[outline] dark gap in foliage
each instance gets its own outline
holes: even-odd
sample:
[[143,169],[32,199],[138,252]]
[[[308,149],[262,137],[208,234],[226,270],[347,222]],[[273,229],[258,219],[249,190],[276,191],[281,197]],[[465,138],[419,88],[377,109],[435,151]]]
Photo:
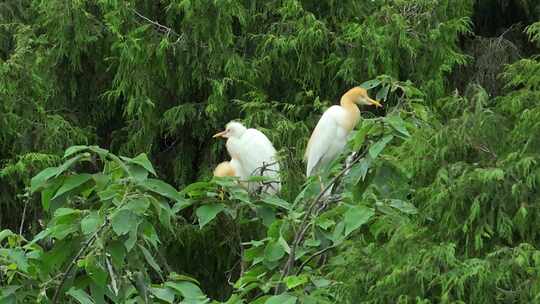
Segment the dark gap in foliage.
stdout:
[[540,3],[537,8],[531,1],[491,1],[478,0],[475,4],[472,18],[474,34],[460,37],[459,44],[463,52],[470,57],[467,65],[457,67],[450,76],[451,87],[455,88],[463,95],[470,84],[477,84],[481,86],[492,96],[497,96],[507,93],[503,90],[504,85],[499,76],[505,65],[510,64],[521,58],[530,56],[538,51],[528,38],[524,31],[527,26],[534,22],[540,8]]

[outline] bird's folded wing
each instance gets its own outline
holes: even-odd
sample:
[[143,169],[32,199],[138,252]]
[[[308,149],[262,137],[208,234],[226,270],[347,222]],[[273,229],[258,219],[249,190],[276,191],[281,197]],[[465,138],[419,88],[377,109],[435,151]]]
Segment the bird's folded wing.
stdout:
[[317,124],[309,140],[305,155],[305,159],[307,162],[307,166],[306,175],[309,176],[317,169],[321,161],[332,145],[333,141],[336,140],[338,125],[336,118],[341,114],[337,108],[331,106],[323,115]]
[[279,166],[276,162],[276,151],[271,143],[263,133],[255,129],[248,129],[242,137],[239,149],[241,150],[240,155],[241,155],[239,160],[248,175],[259,175],[261,170],[256,170],[265,165],[273,171],[264,172],[266,173],[263,175],[276,175],[267,173],[270,172],[279,171]]

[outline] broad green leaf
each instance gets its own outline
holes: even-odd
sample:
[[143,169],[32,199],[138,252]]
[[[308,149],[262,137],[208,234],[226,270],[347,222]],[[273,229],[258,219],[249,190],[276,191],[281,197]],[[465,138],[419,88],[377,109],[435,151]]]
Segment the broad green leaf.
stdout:
[[95,304],[93,300],[90,297],[84,290],[75,288],[76,287],[72,287],[65,293],[71,296],[75,299],[81,304]]
[[132,163],[133,163],[137,164],[141,166],[149,172],[153,174],[155,176],[157,175],[153,167],[146,154],[144,153],[142,153],[129,161]]
[[157,272],[160,273],[162,272],[161,269],[151,254],[144,246],[140,245],[139,246],[139,247],[143,253],[144,256],[149,265]]
[[375,99],[381,101],[385,101],[387,98],[390,87],[391,86],[387,85],[383,87],[378,91]]
[[8,229],[3,229],[5,230],[0,231],[0,243],[6,238],[10,236],[15,235],[12,231]]
[[1,249],[0,247],[0,256],[4,256],[8,258],[8,260],[16,264],[17,265],[17,269],[21,270],[25,273],[28,269],[29,265],[28,260],[25,254],[20,248],[8,249]]
[[407,130],[405,124],[405,123],[402,118],[397,114],[396,114],[385,117],[385,121],[389,123],[395,130],[404,135],[408,137],[410,136],[410,134]]
[[134,228],[130,230],[128,234],[128,238],[124,241],[124,245],[128,252],[132,250],[136,243],[138,234],[137,235],[138,230],[139,222],[137,222]]
[[387,135],[380,140],[374,144],[369,148],[369,155],[370,155],[372,159],[376,159],[377,157],[380,153],[385,147],[393,138],[393,135]]
[[367,222],[368,222],[375,213],[372,209],[361,205],[359,206],[354,206],[348,209],[344,216],[345,230],[345,236],[347,236],[355,230]]
[[140,229],[146,241],[150,243],[155,249],[157,249],[159,242],[159,238],[155,229],[154,226],[147,221],[144,221],[142,224]]
[[412,204],[408,202],[401,200],[395,199],[391,199],[390,202],[390,206],[399,210],[404,213],[409,214],[417,214],[418,212],[417,208]]
[[41,200],[42,206],[44,210],[49,211],[49,210],[51,206],[51,200],[54,195],[61,186],[63,184],[64,178],[65,177],[61,177],[56,179],[50,184],[46,187],[45,187],[41,193]]
[[145,197],[136,197],[128,202],[123,208],[124,209],[128,209],[139,215],[143,215],[150,205],[150,201]]
[[175,272],[173,272],[169,274],[169,280],[174,281],[187,281],[192,282],[198,285],[201,283],[192,277],[184,275],[179,274]]
[[75,221],[76,217],[72,217],[70,223],[54,225],[54,226],[49,229],[51,237],[53,237],[59,240],[63,239],[67,236],[78,231],[79,229],[79,223]]
[[95,211],[91,212],[91,213],[81,220],[81,230],[83,234],[88,235],[94,233],[103,222],[103,218]]
[[67,177],[64,182],[62,186],[60,188],[56,193],[52,199],[53,200],[60,196],[61,195],[76,188],[80,186],[92,178],[92,174],[75,174],[77,175],[72,175]]
[[183,200],[183,197],[181,195],[175,188],[168,184],[160,180],[156,179],[148,179],[143,182],[140,185],[146,188],[151,191],[173,200],[178,202]]
[[127,165],[130,175],[136,180],[140,182],[142,182],[148,178],[148,171],[142,167],[138,165],[134,164],[129,164]]
[[274,241],[270,241],[267,245],[264,251],[264,256],[266,261],[272,262],[279,261],[285,254],[285,250],[282,245],[278,242]]
[[28,245],[32,245],[41,240],[49,236],[51,232],[50,229],[46,229],[44,230],[43,230],[36,235]]
[[308,277],[305,275],[302,275],[298,276],[289,276],[284,279],[285,283],[286,284],[288,289],[292,289],[299,286],[304,284],[308,282]]
[[278,240],[278,243],[282,246],[286,253],[290,254],[290,250],[291,251],[290,247],[286,241],[281,235]]
[[57,176],[61,174],[68,169],[82,158],[88,155],[82,154],[80,154],[66,161],[61,165],[59,166],[55,176]]
[[136,229],[139,223],[139,218],[136,214],[129,210],[125,209],[121,209],[113,215],[111,222],[113,230],[118,236],[126,234],[132,230]]
[[281,199],[276,196],[267,195],[262,198],[262,201],[270,205],[271,205],[283,208],[287,210],[289,210],[291,209],[291,205],[287,202]]
[[202,228],[217,216],[217,214],[218,214],[225,209],[225,205],[221,204],[206,204],[197,208],[196,213],[197,216],[199,221],[200,228]]
[[326,230],[332,226],[335,225],[335,221],[327,218],[317,218],[316,221],[317,226],[321,227],[322,229]]
[[378,86],[381,82],[381,81],[377,79],[372,79],[374,80],[369,80],[362,83],[360,86],[361,87],[367,90],[371,89]]
[[256,209],[257,215],[261,220],[262,218],[263,225],[267,226],[265,227],[270,227],[276,218],[276,214],[275,209],[265,205],[261,205],[263,206],[257,206]]
[[30,188],[33,193],[37,190],[47,182],[51,177],[55,176],[59,172],[59,168],[57,167],[51,167],[43,170],[31,179],[31,183],[30,181],[31,186]]
[[88,149],[88,146],[82,145],[74,145],[76,146],[72,146],[66,149],[64,154],[63,158],[66,158],[73,155],[74,154],[84,150]]
[[152,287],[151,289],[150,287],[150,292],[157,298],[168,303],[173,303],[175,298],[175,293],[169,288],[164,288]]
[[89,146],[88,149],[96,153],[101,157],[103,158],[109,154],[109,151],[105,149],[101,148],[98,146]]
[[120,266],[124,264],[124,259],[126,255],[126,250],[123,244],[120,240],[116,240],[109,242],[106,248],[112,259],[113,264]]
[[76,214],[80,214],[81,212],[81,210],[70,208],[58,208],[54,213],[54,217],[56,218],[68,215]]
[[93,281],[100,286],[105,286],[107,282],[108,274],[105,269],[98,261],[95,257],[96,256],[90,256],[86,258],[85,268],[86,272]]
[[297,297],[292,295],[286,294],[280,294],[282,295],[278,295],[272,296],[266,300],[265,304],[295,304],[297,301]]
[[204,300],[207,298],[203,293],[199,287],[195,284],[191,282],[187,281],[177,282],[170,282],[170,281],[165,283],[165,286],[173,289],[179,292],[185,299],[196,300],[196,299],[200,300]]

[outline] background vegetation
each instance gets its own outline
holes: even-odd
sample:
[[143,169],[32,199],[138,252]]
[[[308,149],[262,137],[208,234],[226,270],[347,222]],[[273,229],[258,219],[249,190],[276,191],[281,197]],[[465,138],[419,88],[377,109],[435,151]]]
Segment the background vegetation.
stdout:
[[[170,302],[203,303],[209,299],[234,303],[533,303],[540,300],[540,200],[540,2],[533,0],[338,0],[319,1],[165,0],[161,1],[69,0],[0,0],[0,282],[0,302],[107,303]],[[316,199],[318,193],[305,178],[301,159],[310,132],[325,108],[335,103],[347,88],[362,84],[386,104],[384,109],[365,113],[349,147],[359,157],[347,175],[339,180],[340,199],[330,204]],[[279,151],[282,167],[283,192],[277,197],[249,197],[229,180],[210,180],[213,167],[227,157],[224,144],[210,137],[233,118],[266,133]],[[330,179],[344,168],[338,163],[326,178]],[[306,237],[297,240],[298,232],[306,228]]]

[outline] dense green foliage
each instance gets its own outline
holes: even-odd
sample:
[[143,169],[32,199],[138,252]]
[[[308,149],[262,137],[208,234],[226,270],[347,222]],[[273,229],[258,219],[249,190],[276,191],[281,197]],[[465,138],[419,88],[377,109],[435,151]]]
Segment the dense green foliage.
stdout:
[[[540,4],[533,0],[413,0],[317,1],[311,0],[253,1],[231,0],[98,1],[76,0],[0,1],[0,301],[50,302],[58,292],[58,302],[101,303],[138,303],[164,301],[250,303],[532,303],[540,301],[539,201],[540,191]],[[321,199],[314,179],[306,181],[301,159],[308,136],[322,111],[350,87],[361,84],[384,103],[386,109],[364,114],[346,152],[356,151],[357,161],[343,177],[335,179],[337,196]],[[227,158],[223,143],[210,138],[232,118],[265,132],[279,151],[284,188],[279,196],[249,196],[230,179],[209,179],[214,165]],[[323,178],[331,181],[344,168],[338,161]]]

